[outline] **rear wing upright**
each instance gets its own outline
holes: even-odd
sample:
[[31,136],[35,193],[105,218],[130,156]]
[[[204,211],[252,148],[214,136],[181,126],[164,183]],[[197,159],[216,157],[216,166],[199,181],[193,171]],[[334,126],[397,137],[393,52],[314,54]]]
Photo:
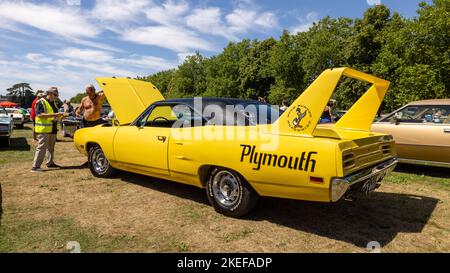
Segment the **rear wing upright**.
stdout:
[[332,128],[340,129],[369,130],[389,86],[389,82],[383,79],[349,68],[340,68],[328,69],[321,73],[317,78],[293,103],[279,118],[273,126],[278,126],[280,133],[290,133],[308,136],[312,136],[315,129],[331,96],[340,80],[342,76],[348,77],[362,81],[372,83],[372,85],[358,100],[349,110]]

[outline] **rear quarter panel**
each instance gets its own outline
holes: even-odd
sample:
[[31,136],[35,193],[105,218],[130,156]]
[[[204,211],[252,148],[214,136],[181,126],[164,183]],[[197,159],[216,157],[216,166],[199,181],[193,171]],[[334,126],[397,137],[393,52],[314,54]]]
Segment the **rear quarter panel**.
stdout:
[[[249,137],[258,127],[225,127],[215,126],[216,136],[222,134],[231,134],[243,130],[248,136],[236,139],[217,139],[209,140],[205,138],[197,140],[180,140],[172,136],[169,145],[169,163],[170,175],[177,180],[184,179],[198,179],[201,168],[209,165],[219,166],[235,170],[245,178],[260,195],[317,201],[329,201],[329,187],[330,179],[336,176],[337,141],[332,139],[313,137],[303,137],[296,135],[286,135],[264,134],[264,141]],[[206,127],[191,128],[191,133],[201,134],[206,130],[213,130]],[[310,182],[310,176],[324,179],[323,182]],[[273,145],[266,145],[270,141]],[[270,150],[269,146],[275,148]]]

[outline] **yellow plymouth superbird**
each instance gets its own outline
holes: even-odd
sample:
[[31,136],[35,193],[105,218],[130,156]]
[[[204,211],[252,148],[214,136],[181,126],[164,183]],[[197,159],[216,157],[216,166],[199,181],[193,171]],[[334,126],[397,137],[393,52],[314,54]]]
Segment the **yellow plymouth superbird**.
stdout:
[[[388,81],[348,68],[327,69],[302,93],[288,109],[279,115],[276,109],[267,104],[249,100],[214,98],[177,99],[165,100],[156,87],[147,82],[122,78],[97,78],[117,118],[112,124],[77,130],[73,139],[78,150],[87,156],[92,175],[99,177],[112,177],[117,169],[175,181],[204,188],[211,205],[219,212],[232,217],[240,217],[251,211],[255,205],[259,196],[266,196],[325,202],[335,202],[355,192],[370,192],[379,187],[383,178],[397,163],[393,138],[389,135],[371,132],[370,127],[389,85]],[[337,84],[343,76],[371,83],[371,87],[365,93],[336,124],[326,126],[317,124]]]

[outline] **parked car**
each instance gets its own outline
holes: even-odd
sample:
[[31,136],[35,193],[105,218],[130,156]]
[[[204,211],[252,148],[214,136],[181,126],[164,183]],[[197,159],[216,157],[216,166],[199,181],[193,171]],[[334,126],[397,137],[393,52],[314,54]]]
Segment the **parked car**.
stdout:
[[22,108],[18,108],[19,112],[23,114],[24,116],[24,122],[26,123],[31,121],[31,117],[30,112],[26,109]]
[[23,128],[24,126],[25,121],[25,117],[22,113],[20,109],[14,108],[6,108],[6,110],[8,113],[13,119],[14,125],[18,128]]
[[[76,117],[72,115],[62,120],[61,124],[62,132],[64,136],[65,137],[69,137],[73,138],[76,131],[81,128],[82,124],[82,118],[80,117]],[[110,119],[108,119],[108,114],[111,110],[111,108],[109,104],[103,104],[100,116],[105,122],[106,123],[111,123]]]
[[[391,136],[370,131],[370,127],[389,85],[388,81],[348,68],[335,68],[324,71],[295,101],[279,118],[271,106],[263,102],[235,99],[214,98],[165,100],[157,88],[150,83],[126,78],[97,78],[114,111],[118,123],[77,130],[74,139],[75,147],[87,157],[91,173],[97,177],[111,177],[118,169],[166,179],[205,188],[210,203],[219,212],[231,217],[240,217],[251,211],[260,196],[267,196],[325,202],[337,202],[349,194],[360,192],[368,193],[378,188],[385,175],[396,166],[394,141]],[[322,113],[338,82],[344,76],[369,82],[375,87],[368,90],[337,123],[330,128],[317,126]]]
[[393,135],[396,142],[398,156],[400,162],[414,164],[450,167],[450,99],[436,99],[434,100],[423,100],[410,103],[393,112],[372,125],[372,131]]
[[0,108],[0,144],[9,146],[10,142],[10,137],[11,137],[14,125],[13,120],[9,113],[7,112],[5,108],[1,107]]
[[73,116],[70,116],[62,120],[61,125],[62,133],[64,137],[69,137],[73,138],[76,131],[77,130],[81,128],[82,118],[77,117]]
[[338,122],[341,117],[342,119],[342,115],[343,117],[347,112],[347,110],[335,110],[337,111],[333,111],[334,118],[334,122]]

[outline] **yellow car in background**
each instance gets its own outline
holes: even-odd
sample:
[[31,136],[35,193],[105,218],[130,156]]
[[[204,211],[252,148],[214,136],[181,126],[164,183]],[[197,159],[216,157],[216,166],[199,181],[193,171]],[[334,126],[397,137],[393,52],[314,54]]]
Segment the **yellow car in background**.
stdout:
[[[394,168],[397,162],[393,138],[387,134],[370,132],[370,127],[389,85],[388,81],[348,68],[337,68],[324,71],[295,101],[280,117],[271,105],[248,100],[203,98],[165,100],[157,88],[150,83],[122,78],[101,78],[97,79],[118,119],[112,124],[76,130],[74,141],[78,150],[87,156],[91,172],[98,177],[111,177],[117,169],[175,181],[205,188],[209,201],[218,212],[234,217],[241,217],[253,209],[259,196],[266,196],[325,202],[336,202],[352,192],[370,192],[377,188],[386,174]],[[318,122],[327,103],[341,77],[349,77],[371,83],[371,87],[336,124],[326,127],[318,126]]]
[[423,100],[410,103],[393,112],[372,125],[373,131],[392,135],[395,139],[399,161],[404,163],[445,167],[450,167],[450,99],[436,99],[434,100]]

